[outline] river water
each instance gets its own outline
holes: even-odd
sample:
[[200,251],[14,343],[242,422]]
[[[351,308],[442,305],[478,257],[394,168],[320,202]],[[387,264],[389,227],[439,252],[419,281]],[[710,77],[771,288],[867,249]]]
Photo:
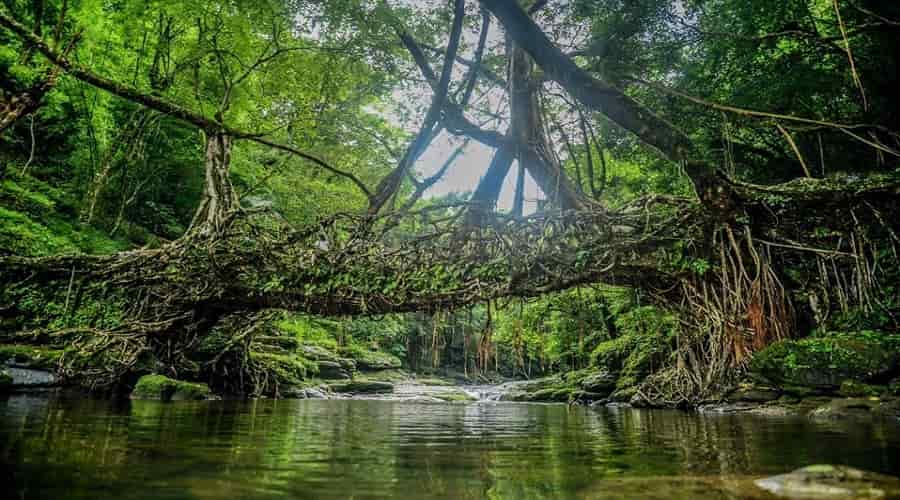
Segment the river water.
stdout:
[[1,498],[186,499],[383,498],[522,499],[605,498],[714,499],[769,498],[754,488],[752,479],[816,463],[844,464],[897,475],[900,471],[900,426],[896,423],[816,423],[805,419],[740,416],[704,416],[674,411],[587,408],[575,406],[484,402],[435,404],[376,400],[271,400],[191,402],[112,401],[23,395],[0,399],[0,492]]

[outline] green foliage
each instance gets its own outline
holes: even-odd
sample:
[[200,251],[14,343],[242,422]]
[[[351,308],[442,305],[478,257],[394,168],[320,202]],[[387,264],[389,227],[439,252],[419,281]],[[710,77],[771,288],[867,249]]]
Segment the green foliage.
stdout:
[[[446,31],[448,10],[409,2],[325,1],[314,2],[129,1],[82,0],[69,5],[69,18],[61,26],[64,39],[84,31],[70,58],[98,73],[230,125],[311,152],[374,187],[395,162],[427,103],[417,69],[397,42],[395,29],[403,27],[422,41],[440,47]],[[796,155],[771,123],[737,119],[635,83],[635,77],[662,83],[671,89],[717,102],[834,122],[875,124],[860,135],[890,145],[880,131],[900,129],[896,83],[900,58],[893,30],[869,28],[880,19],[899,19],[900,11],[889,2],[870,2],[873,14],[840,2],[850,34],[844,41],[831,2],[798,0],[641,0],[576,0],[541,15],[552,37],[573,25],[586,29],[577,63],[650,107],[690,136],[701,156],[741,179],[769,183],[800,177]],[[205,133],[64,75],[38,111],[0,136],[0,255],[40,256],[64,253],[109,253],[179,238],[187,227],[202,195]],[[641,303],[629,290],[582,288],[494,308],[489,322],[486,307],[433,317],[406,315],[334,321],[288,314],[254,340],[249,359],[284,383],[297,383],[315,370],[296,350],[299,343],[345,353],[372,370],[427,362],[468,368],[481,341],[491,334],[501,371],[518,375],[602,367],[620,374],[620,386],[632,386],[666,362],[680,327],[675,317]],[[364,211],[367,198],[346,179],[329,174],[307,161],[240,140],[231,154],[231,179],[246,209],[265,209],[277,215],[267,228],[308,226],[329,214]],[[757,369],[799,383],[811,371],[830,369],[854,378],[897,348],[883,332],[895,331],[899,276],[896,270],[880,282],[875,312],[856,309],[835,316],[820,330],[856,332],[780,343],[757,356]],[[563,167],[574,176],[588,153],[603,164],[601,202],[614,208],[645,194],[694,195],[679,166],[662,160],[600,115],[588,115],[599,139],[576,137]],[[436,265],[405,276],[402,282],[359,263],[336,272],[323,261],[307,263],[294,278],[278,271],[246,277],[248,284],[263,291],[297,290],[323,296],[348,288],[373,295],[407,289],[436,294],[459,286],[463,276],[496,280],[507,270],[499,258],[470,269],[463,265]],[[128,303],[102,283],[91,285],[75,280],[71,292],[49,292],[36,282],[0,290],[0,306],[12,305],[2,329],[86,327],[113,330],[127,315]],[[847,134],[807,126],[790,131],[817,176],[828,168],[857,173],[897,166],[890,154],[871,162],[872,152]],[[0,82],[4,93],[25,90],[41,79],[50,65],[4,29],[0,32]],[[715,257],[695,255],[693,242],[679,242],[659,257],[662,270],[704,278],[717,270]],[[2,7],[27,25],[36,25],[36,5],[45,5],[44,27],[53,26],[62,2],[8,1]],[[199,356],[208,360],[224,350],[236,350],[232,331],[221,327],[200,340]],[[494,123],[493,99],[480,99],[464,112],[478,123]],[[839,234],[817,219],[808,231],[824,245]],[[507,63],[490,47],[483,64],[504,79]],[[548,92],[548,110],[569,121],[574,111]],[[850,46],[870,104],[864,107],[847,56]],[[547,389],[546,398],[574,394],[574,378]],[[785,276],[807,283],[810,270],[786,263]],[[574,255],[573,274],[595,258],[589,249]],[[765,197],[775,215],[787,197],[772,192]],[[425,222],[404,221],[403,231],[428,229]],[[897,256],[875,248],[882,268]],[[846,184],[850,176],[833,176],[829,186]],[[790,186],[801,191],[814,183],[794,180]],[[248,252],[264,244],[247,238]],[[750,224],[745,213],[736,221]]]
[[62,289],[42,286],[38,283],[6,288],[0,291],[0,299],[14,304],[17,315],[13,323],[20,329],[40,328],[61,329],[83,327],[81,328],[113,329],[120,325],[126,314],[127,303],[103,282],[83,282],[73,279],[71,289],[67,288]]
[[652,306],[641,306],[625,312],[616,318],[616,324],[622,336],[604,345],[600,344],[593,354],[596,365],[620,373],[617,385],[620,389],[639,385],[647,375],[663,366],[674,345],[674,340],[681,329],[676,316]]
[[522,363],[526,358],[539,359],[546,362],[551,366],[567,367],[573,369],[585,366],[589,363],[589,354],[596,345],[614,336],[613,316],[621,307],[626,307],[631,298],[618,289],[578,289],[546,296],[518,307],[511,307],[497,312],[495,339],[501,347],[510,351]]
[[7,253],[32,256],[50,255],[62,253],[110,253],[128,248],[127,241],[115,239],[93,227],[80,224],[73,217],[72,201],[64,191],[53,187],[28,175],[5,178],[0,185],[0,254]]

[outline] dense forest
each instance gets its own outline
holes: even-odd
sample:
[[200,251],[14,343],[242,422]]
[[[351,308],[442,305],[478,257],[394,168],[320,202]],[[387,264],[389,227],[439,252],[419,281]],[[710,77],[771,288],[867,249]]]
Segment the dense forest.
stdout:
[[612,400],[660,406],[695,406],[751,384],[781,394],[896,395],[900,388],[900,210],[900,4],[877,0],[261,0],[2,0],[0,21],[0,360],[49,371],[60,384],[107,393],[172,381],[223,395],[282,397],[333,379],[332,389],[363,389],[406,372],[447,375],[470,380],[541,379],[520,399],[570,401]]

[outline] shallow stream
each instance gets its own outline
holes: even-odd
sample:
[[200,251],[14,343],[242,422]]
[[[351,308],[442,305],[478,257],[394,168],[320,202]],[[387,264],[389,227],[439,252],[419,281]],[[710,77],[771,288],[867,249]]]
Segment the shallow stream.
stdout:
[[900,472],[900,425],[890,423],[813,422],[805,419],[744,416],[706,416],[675,411],[589,408],[577,406],[489,402],[439,403],[387,400],[273,400],[193,402],[111,401],[80,398],[19,395],[0,400],[0,484],[4,498],[171,498],[175,499],[390,498],[517,499],[610,498],[699,499],[768,498],[753,486],[752,479],[815,463],[843,464],[896,475]]

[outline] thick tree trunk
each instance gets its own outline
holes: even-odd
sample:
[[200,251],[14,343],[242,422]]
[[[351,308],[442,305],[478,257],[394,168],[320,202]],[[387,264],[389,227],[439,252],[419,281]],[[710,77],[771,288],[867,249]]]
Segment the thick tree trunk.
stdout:
[[432,102],[426,116],[422,127],[396,168],[381,180],[374,194],[369,199],[369,214],[377,214],[394,195],[400,187],[401,183],[417,160],[424,152],[437,133],[442,127],[441,122],[444,108],[448,98],[449,87],[456,54],[459,46],[465,13],[465,0],[454,0],[454,19],[443,68],[432,98]]
[[517,4],[516,0],[482,0],[482,4],[500,19],[510,37],[531,56],[549,78],[557,82],[576,98],[592,109],[605,115],[614,122],[636,135],[647,144],[653,146],[669,158],[678,161],[685,160],[692,147],[690,140],[672,125],[654,114],[647,108],[618,90],[595,78],[580,68],[560,50]]
[[511,123],[511,133],[516,149],[516,155],[520,163],[531,175],[543,191],[549,202],[563,209],[583,208],[584,201],[553,154],[543,121],[539,99],[533,82],[534,62],[518,44],[513,44],[510,77]]
[[504,182],[514,160],[518,159],[521,166],[530,173],[550,201],[565,209],[583,208],[584,200],[550,151],[551,146],[546,135],[538,99],[532,80],[534,65],[532,59],[520,48],[510,43],[510,83],[511,121],[510,128],[501,146],[497,150],[487,171],[480,181],[471,199],[474,206],[469,222],[477,222],[479,213],[494,210]]
[[699,160],[694,146],[688,137],[668,122],[656,115],[649,109],[617,89],[594,77],[579,67],[556,46],[522,9],[515,0],[482,0],[482,4],[500,20],[513,40],[532,57],[548,78],[558,83],[578,100],[591,109],[604,115],[613,122],[636,135],[643,142],[659,151],[670,160],[683,164],[701,199],[705,204],[720,207],[729,203],[723,182],[716,175],[713,168]]
[[482,212],[491,211],[495,208],[504,181],[507,176],[515,157],[510,147],[501,147],[496,150],[485,174],[480,180],[470,201],[473,205],[473,210]]
[[194,215],[188,234],[197,234],[208,237],[220,234],[225,227],[233,212],[239,208],[239,200],[230,180],[230,166],[232,142],[232,138],[221,132],[208,133],[205,162],[205,179],[203,195],[201,202]]
[[512,214],[516,217],[522,217],[524,214],[524,188],[526,172],[524,168],[520,165],[518,169],[513,202]]

